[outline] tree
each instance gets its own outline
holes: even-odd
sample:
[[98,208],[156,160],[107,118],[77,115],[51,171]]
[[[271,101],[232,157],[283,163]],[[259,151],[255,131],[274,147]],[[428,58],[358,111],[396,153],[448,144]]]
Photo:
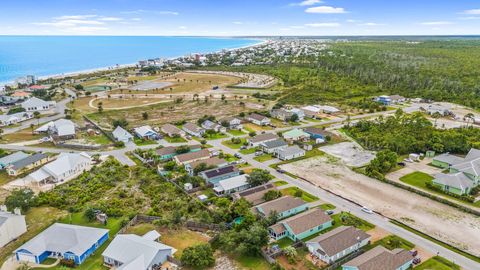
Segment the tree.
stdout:
[[238,253],[241,255],[248,255],[255,256],[260,254],[261,248],[268,244],[269,240],[268,232],[266,228],[261,223],[256,222],[249,227],[239,227],[240,229],[236,230],[232,230],[226,231],[219,235],[218,240],[217,240],[220,247],[224,250],[231,253]]
[[296,114],[292,114],[289,120],[291,122],[297,122],[299,119],[298,115]]
[[15,209],[16,208],[20,208],[23,212],[27,212],[30,208],[35,202],[34,192],[30,189],[28,188],[24,188],[26,189],[15,189],[5,200],[5,206],[6,204],[8,210],[11,211]]
[[143,120],[147,120],[149,116],[150,115],[146,112],[143,112],[142,115]]
[[188,266],[203,268],[213,266],[215,262],[213,255],[213,251],[209,243],[205,244],[202,244],[194,246],[188,247],[183,251],[181,258],[182,263]]
[[[476,116],[472,113],[468,113],[464,116],[464,120],[466,120],[467,122],[468,123],[469,122],[467,121],[472,121],[473,124],[475,117]],[[467,124],[467,126],[469,125]]]
[[283,249],[284,253],[289,261],[290,262],[294,262],[294,261],[298,254],[295,248],[291,246],[289,246]]
[[269,190],[263,195],[263,199],[266,201],[270,201],[278,198],[282,196],[281,192],[277,190]]
[[39,125],[40,113],[41,112],[36,111],[32,114],[34,114],[35,119],[37,119],[37,125]]
[[250,133],[249,131],[249,136],[252,137],[256,136],[256,132],[255,131],[251,131]]
[[247,180],[250,185],[253,186],[258,186],[266,183],[270,181],[274,177],[266,170],[258,169],[254,169],[248,177],[247,175]]
[[397,164],[398,156],[396,153],[389,150],[382,150],[377,153],[376,158],[371,161],[370,164],[366,167],[365,171],[367,175],[378,179],[383,179],[383,174],[388,172],[394,168]]
[[125,129],[125,127],[126,129],[128,125],[128,121],[124,118],[120,118],[122,119],[117,119],[112,121],[112,124],[114,128],[118,127],[119,126]]
[[84,215],[89,221],[92,221],[96,219],[96,214],[94,209],[89,207],[85,210]]

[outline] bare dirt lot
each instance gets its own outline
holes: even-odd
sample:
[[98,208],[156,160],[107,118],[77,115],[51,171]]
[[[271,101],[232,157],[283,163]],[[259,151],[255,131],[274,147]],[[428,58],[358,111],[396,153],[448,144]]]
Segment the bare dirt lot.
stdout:
[[480,218],[460,211],[448,206],[431,200],[418,195],[354,172],[342,163],[328,161],[327,157],[318,157],[280,166],[284,170],[307,179],[318,185],[371,208],[391,218],[397,219],[427,234],[442,240],[476,255],[480,255]]
[[370,151],[365,150],[359,145],[353,142],[343,142],[340,143],[322,147],[320,149],[325,152],[333,156],[341,159],[346,165],[356,167],[360,167],[368,164],[371,160],[375,158],[375,153]]

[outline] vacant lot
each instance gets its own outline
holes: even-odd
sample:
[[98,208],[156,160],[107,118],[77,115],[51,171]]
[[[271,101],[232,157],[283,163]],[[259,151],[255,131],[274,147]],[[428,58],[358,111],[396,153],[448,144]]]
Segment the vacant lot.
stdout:
[[375,158],[375,153],[370,151],[365,150],[357,144],[352,142],[344,142],[336,144],[320,147],[321,150],[333,156],[341,159],[347,166],[360,167],[368,164],[371,160]]
[[366,205],[379,212],[391,218],[397,219],[425,233],[479,256],[480,252],[480,221],[478,217],[465,213],[448,206],[418,195],[354,172],[344,164],[328,162],[327,157],[319,157],[280,166],[286,171],[303,177],[316,184],[361,204]]

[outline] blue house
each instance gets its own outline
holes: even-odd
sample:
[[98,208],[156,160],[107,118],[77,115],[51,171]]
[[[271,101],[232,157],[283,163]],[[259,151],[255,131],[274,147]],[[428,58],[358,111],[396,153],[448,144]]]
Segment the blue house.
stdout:
[[389,97],[391,96],[387,96],[383,95],[381,96],[380,96],[376,98],[375,97],[375,101],[376,101],[385,105],[390,105],[392,102],[391,98]]
[[41,263],[48,258],[61,258],[74,261],[76,265],[81,264],[99,248],[104,243],[109,239],[109,230],[89,227],[56,223],[51,226],[20,247],[15,251],[16,261],[23,262]]
[[307,128],[305,128],[304,131],[305,132],[309,134],[311,139],[321,139],[324,141],[326,141],[326,136],[328,136],[328,132],[324,130],[319,128],[309,127]]
[[268,217],[275,213],[278,219],[283,219],[297,214],[304,211],[308,210],[308,204],[304,201],[302,199],[289,196],[284,196],[273,200],[272,200],[256,206],[253,209],[256,213],[263,217]]
[[20,160],[24,159],[29,156],[29,155],[21,151],[19,151],[12,154],[0,158],[0,169],[6,168],[8,166]]
[[332,227],[332,220],[329,215],[325,214],[323,210],[319,208],[309,210],[294,216],[281,221],[269,227],[268,231],[270,235],[273,239],[277,241],[283,238],[287,237],[294,241],[299,241],[326,229]]
[[142,139],[151,140],[158,140],[163,138],[149,126],[140,126],[142,127],[134,128],[133,130],[136,136]]

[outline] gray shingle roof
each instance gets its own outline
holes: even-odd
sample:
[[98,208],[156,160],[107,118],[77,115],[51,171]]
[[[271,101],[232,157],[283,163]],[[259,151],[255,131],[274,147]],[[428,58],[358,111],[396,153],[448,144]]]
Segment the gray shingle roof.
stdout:
[[11,164],[13,170],[19,170],[24,168],[30,165],[43,159],[47,158],[47,155],[42,153],[36,153],[33,155],[29,156],[25,158],[15,162]]
[[263,146],[269,149],[276,148],[284,146],[288,146],[288,143],[286,142],[282,139],[275,139],[277,140],[269,141],[262,143]]
[[288,210],[293,209],[302,205],[306,204],[306,202],[299,198],[297,198],[289,196],[284,196],[277,199],[263,203],[255,207],[258,209],[262,209],[263,213],[267,216],[274,212],[278,213],[278,214]]
[[345,266],[349,266],[356,267],[360,270],[395,270],[408,262],[413,260],[413,258],[407,250],[402,249],[388,250],[382,246],[378,246],[344,264]]
[[311,240],[306,243],[318,243],[323,251],[329,256],[332,256],[357,244],[357,243],[369,238],[371,236],[363,231],[352,226],[341,226],[331,231],[324,234],[322,234]]

